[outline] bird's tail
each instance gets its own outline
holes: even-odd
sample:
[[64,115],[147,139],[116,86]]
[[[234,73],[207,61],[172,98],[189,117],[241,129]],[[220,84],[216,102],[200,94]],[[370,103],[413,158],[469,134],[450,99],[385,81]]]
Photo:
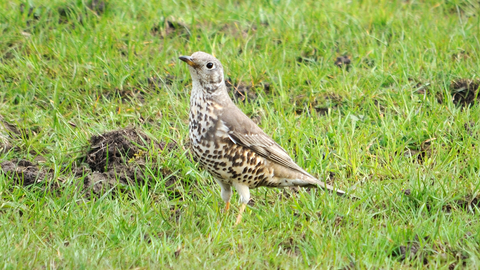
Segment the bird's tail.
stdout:
[[[321,188],[332,193],[336,193],[339,196],[346,196],[353,199],[360,199],[357,197],[349,194],[348,195],[346,191],[339,189],[336,188],[331,185],[312,176],[311,178],[306,181],[310,182],[306,185],[308,186],[312,186]],[[304,182],[302,183],[305,183],[305,179]],[[351,189],[352,190],[355,188]]]
[[342,190],[334,188],[333,186],[326,183],[327,182],[323,182],[320,180],[316,179],[317,184],[315,185],[321,188],[330,192],[335,193],[340,196],[345,196],[346,194],[346,192]]

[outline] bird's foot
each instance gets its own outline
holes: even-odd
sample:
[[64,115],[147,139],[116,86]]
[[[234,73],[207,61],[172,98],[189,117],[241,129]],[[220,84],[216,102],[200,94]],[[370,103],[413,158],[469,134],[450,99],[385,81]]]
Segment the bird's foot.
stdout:
[[226,202],[226,206],[225,207],[224,212],[228,212],[230,208],[230,202],[228,202],[230,201]]
[[242,219],[242,215],[245,210],[246,206],[246,204],[242,204],[240,208],[239,213],[238,215],[234,226],[238,225],[241,221]]

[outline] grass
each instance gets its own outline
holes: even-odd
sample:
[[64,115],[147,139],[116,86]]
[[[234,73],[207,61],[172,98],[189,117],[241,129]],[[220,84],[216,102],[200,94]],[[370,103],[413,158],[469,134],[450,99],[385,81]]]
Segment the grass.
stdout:
[[[13,148],[0,154],[0,163],[17,158],[36,162],[51,174],[48,179],[27,187],[15,183],[9,175],[0,174],[0,264],[4,269],[208,268],[219,269],[292,268],[343,269],[391,268],[478,269],[480,265],[480,229],[478,205],[480,158],[478,150],[480,107],[475,104],[465,107],[454,106],[450,92],[450,82],[463,78],[476,80],[479,76],[480,34],[479,4],[474,1],[259,1],[94,1],[4,1],[0,3],[0,113],[6,121],[17,126],[22,134],[10,140]],[[281,190],[261,188],[251,192],[256,204],[248,208],[241,225],[233,227],[238,204],[234,195],[233,212],[224,215],[218,187],[209,175],[191,162],[184,146],[166,154],[147,148],[151,167],[155,161],[172,172],[171,176],[152,171],[150,184],[104,190],[99,196],[88,197],[83,190],[84,176],[77,177],[71,172],[83,162],[91,136],[133,125],[159,141],[187,143],[189,94],[191,83],[187,68],[177,58],[199,50],[215,54],[226,67],[226,76],[251,88],[257,99],[237,105],[250,116],[261,119],[260,126],[287,150],[308,171],[321,177],[330,176],[336,186],[345,189],[356,185],[355,195],[363,199],[355,202],[318,191],[302,191],[287,197]],[[169,195],[165,183],[173,175],[181,180],[175,200]],[[352,64],[339,68],[333,63],[341,55],[349,56]],[[270,91],[264,91],[263,83],[270,83]],[[58,186],[53,193],[45,186]],[[2,137],[9,137],[4,130],[0,130]]]

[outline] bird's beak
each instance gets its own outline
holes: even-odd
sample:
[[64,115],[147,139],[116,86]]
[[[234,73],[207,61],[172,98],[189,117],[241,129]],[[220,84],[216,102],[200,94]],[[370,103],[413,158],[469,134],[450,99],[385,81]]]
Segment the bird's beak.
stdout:
[[190,56],[180,56],[179,59],[185,62],[189,65],[193,67],[194,67],[197,65],[193,62],[193,58]]

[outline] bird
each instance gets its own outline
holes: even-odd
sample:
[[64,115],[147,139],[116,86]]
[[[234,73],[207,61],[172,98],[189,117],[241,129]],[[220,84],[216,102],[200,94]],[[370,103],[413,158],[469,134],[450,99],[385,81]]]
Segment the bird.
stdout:
[[235,225],[240,223],[247,204],[250,199],[250,190],[261,186],[282,188],[295,186],[306,187],[319,187],[343,196],[347,193],[330,185],[314,177],[294,162],[287,152],[235,105],[228,93],[224,77],[224,70],[220,61],[208,53],[198,51],[189,56],[180,56],[179,59],[187,63],[192,80],[192,86],[190,98],[189,125],[189,131],[190,149],[194,160],[210,173],[221,188],[221,197],[226,204],[225,208],[227,212],[230,208],[230,200],[233,194],[232,186],[236,189],[241,204]]

